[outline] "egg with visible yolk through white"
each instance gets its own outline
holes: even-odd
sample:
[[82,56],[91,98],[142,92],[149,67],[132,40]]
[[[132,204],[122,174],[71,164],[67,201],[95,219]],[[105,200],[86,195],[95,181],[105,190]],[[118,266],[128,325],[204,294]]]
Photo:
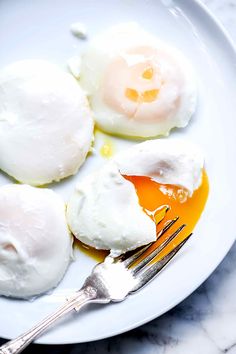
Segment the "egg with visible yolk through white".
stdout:
[[186,126],[195,110],[196,102],[196,83],[192,68],[185,56],[178,50],[162,42],[142,29],[135,23],[117,25],[98,35],[91,41],[82,57],[80,79],[80,83],[87,93],[93,110],[98,127],[107,132],[130,137],[151,137],[161,135],[167,135],[172,128]]

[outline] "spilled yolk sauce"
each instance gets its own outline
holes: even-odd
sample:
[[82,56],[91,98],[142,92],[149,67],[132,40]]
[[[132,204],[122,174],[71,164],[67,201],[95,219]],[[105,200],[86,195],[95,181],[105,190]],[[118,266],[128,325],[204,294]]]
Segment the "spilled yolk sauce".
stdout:
[[[180,187],[172,185],[160,184],[147,177],[125,176],[125,178],[132,182],[136,189],[140,204],[151,218],[157,223],[157,235],[164,226],[171,220],[177,217],[179,218],[172,227],[159,239],[155,243],[151,248],[155,248],[160,244],[171,234],[182,225],[185,224],[186,226],[174,240],[166,247],[164,251],[160,253],[159,258],[168,253],[178,244],[186,238],[190,234],[191,234],[200,217],[206,203],[209,191],[209,187],[208,178],[205,170],[203,170],[202,178],[202,182],[199,188],[195,191],[191,197],[188,196],[188,192],[184,189]],[[168,208],[167,212],[163,214],[163,209],[164,211]]]
[[[155,260],[162,257],[173,249],[175,245],[179,244],[182,241],[192,232],[201,215],[207,200],[209,189],[208,177],[204,169],[203,171],[202,182],[199,188],[194,191],[193,195],[190,198],[186,190],[178,186],[162,184],[155,182],[148,177],[130,176],[123,176],[135,186],[140,205],[144,210],[153,220],[157,226],[157,235],[167,222],[177,217],[180,217],[171,228],[153,244],[152,248],[156,248],[161,243],[171,234],[183,224],[187,225],[180,233],[160,254]],[[96,250],[88,246],[84,245],[80,242],[76,240],[75,244],[80,250],[92,257],[98,261],[103,261],[105,257],[110,252],[106,251]]]
[[73,245],[74,249],[78,249],[83,253],[92,258],[98,262],[103,262],[105,258],[109,253],[109,251],[105,250],[98,250],[89,246],[74,238],[74,243]]

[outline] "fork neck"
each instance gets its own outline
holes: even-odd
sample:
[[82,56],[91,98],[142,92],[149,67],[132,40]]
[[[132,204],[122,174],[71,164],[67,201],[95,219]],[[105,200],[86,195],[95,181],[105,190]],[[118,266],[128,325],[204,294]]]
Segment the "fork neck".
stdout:
[[8,342],[0,348],[0,354],[16,354],[21,353],[24,348],[28,346],[31,342],[44,332],[48,328],[65,315],[68,314],[74,310],[78,311],[85,305],[90,302],[99,302],[101,301],[96,301],[97,297],[97,293],[96,289],[90,286],[84,286],[81,290],[77,291],[74,295],[66,299],[68,301],[55,312],[44,319],[31,329],[21,335],[15,339]]

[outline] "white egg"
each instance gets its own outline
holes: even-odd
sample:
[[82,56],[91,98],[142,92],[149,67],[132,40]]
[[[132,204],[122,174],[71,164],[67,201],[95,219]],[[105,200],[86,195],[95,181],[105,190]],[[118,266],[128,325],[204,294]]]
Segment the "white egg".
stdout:
[[180,51],[162,42],[142,29],[135,23],[117,25],[98,35],[91,41],[82,58],[80,77],[80,83],[87,93],[91,103],[97,125],[106,132],[133,137],[151,137],[159,135],[167,135],[173,127],[186,127],[195,109],[196,103],[196,82],[191,65]]
[[197,147],[187,142],[178,140],[151,140],[134,146],[118,155],[98,171],[86,177],[84,181],[78,184],[75,192],[68,204],[67,211],[68,224],[74,236],[84,243],[95,248],[111,250],[113,254],[120,254],[156,240],[156,226],[154,222],[139,204],[134,184],[122,176],[146,176],[160,183],[173,184],[185,188],[190,196],[200,186],[202,178],[203,156]]
[[0,295],[19,297],[27,297],[43,293],[48,290],[57,285],[62,278],[70,262],[72,253],[72,238],[67,227],[65,215],[65,206],[61,199],[52,191],[47,189],[39,189],[25,185],[15,185],[11,184],[0,188]]
[[165,184],[169,184],[181,187],[187,190],[189,196],[192,196],[193,192],[201,185],[202,177],[202,171],[204,164],[203,152],[194,144],[187,140],[173,139],[159,139],[157,140],[149,140],[133,146],[127,150],[117,155],[114,160],[117,165],[119,170],[122,175],[133,176],[147,176],[158,183]]
[[83,163],[90,148],[93,137],[93,118],[86,97],[74,78],[56,66],[42,60],[27,60],[16,62],[4,68],[0,73],[0,169],[19,181],[33,185],[41,185],[62,179],[75,173]]

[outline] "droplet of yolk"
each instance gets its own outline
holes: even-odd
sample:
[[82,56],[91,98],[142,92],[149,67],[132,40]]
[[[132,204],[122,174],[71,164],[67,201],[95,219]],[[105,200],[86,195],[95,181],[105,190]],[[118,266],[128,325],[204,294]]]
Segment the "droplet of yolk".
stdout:
[[161,254],[159,258],[168,253],[177,244],[178,244],[188,236],[193,230],[200,217],[206,203],[209,191],[208,178],[206,173],[203,169],[202,181],[201,185],[198,189],[194,191],[193,195],[189,198],[187,191],[182,188],[172,185],[159,184],[147,177],[129,176],[123,176],[128,180],[134,184],[139,200],[140,205],[146,210],[148,215],[154,220],[158,221],[158,212],[163,211],[163,207],[170,206],[164,218],[160,217],[161,221],[157,224],[157,234],[164,226],[167,221],[174,219],[177,215],[179,219],[166,234],[165,234],[151,247],[155,248],[169,235],[174,232],[177,228],[183,224],[186,224],[186,226],[176,239]]
[[153,77],[154,72],[152,67],[147,68],[143,73],[142,76],[144,79],[151,80]]
[[152,90],[148,90],[143,92],[142,95],[142,102],[148,103],[146,102],[152,102],[156,100],[157,98],[157,94],[158,96],[159,91],[158,89],[154,89]]
[[106,140],[102,146],[100,150],[100,152],[101,156],[105,158],[109,158],[113,156],[114,151],[114,147],[113,146],[112,141],[108,140]]
[[125,92],[125,96],[129,99],[134,102],[138,102],[139,100],[139,94],[135,89],[127,88]]

